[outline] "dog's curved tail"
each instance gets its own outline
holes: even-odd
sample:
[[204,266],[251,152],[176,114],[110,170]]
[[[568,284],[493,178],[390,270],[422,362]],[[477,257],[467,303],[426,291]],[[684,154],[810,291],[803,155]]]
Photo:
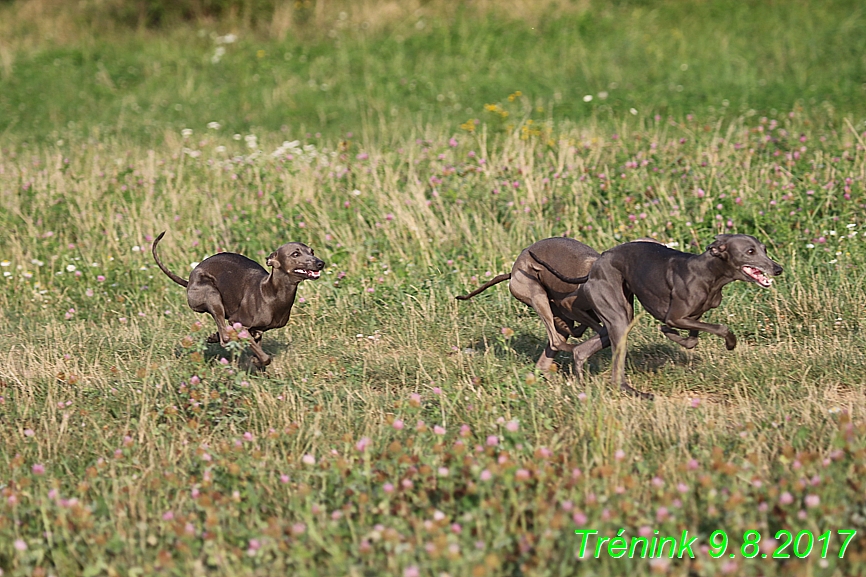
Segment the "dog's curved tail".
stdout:
[[511,273],[504,273],[499,275],[498,275],[477,289],[465,295],[459,295],[455,297],[458,300],[468,300],[492,286],[499,283],[511,278]]
[[550,272],[560,280],[566,283],[573,284],[582,284],[587,282],[589,275],[587,275],[580,277],[568,277],[563,275],[549,264],[537,256],[531,251],[529,251],[530,256],[537,262],[545,267]]
[[164,236],[165,234],[165,230],[157,236],[152,245],[152,253],[156,263],[159,267],[171,280],[184,287],[188,287],[188,281],[171,272],[160,260],[157,254],[157,245]]

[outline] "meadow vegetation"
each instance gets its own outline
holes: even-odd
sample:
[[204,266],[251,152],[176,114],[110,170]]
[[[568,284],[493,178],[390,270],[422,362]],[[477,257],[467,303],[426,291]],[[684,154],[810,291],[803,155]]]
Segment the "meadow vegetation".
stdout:
[[[310,13],[236,11],[174,24],[69,18],[64,4],[17,2],[0,6],[0,208],[0,317],[6,353],[0,357],[0,575],[623,575],[856,575],[866,573],[866,424],[864,420],[866,137],[863,92],[866,15],[852,3],[637,3],[297,4]],[[663,340],[656,322],[642,315],[630,336],[629,373],[633,386],[656,394],[653,403],[625,397],[609,384],[610,354],[593,357],[585,386],[576,385],[565,355],[550,375],[533,371],[545,335],[537,317],[501,285],[466,303],[453,299],[509,267],[522,248],[545,236],[570,235],[600,250],[645,235],[696,253],[722,231],[756,235],[785,270],[769,290],[734,282],[708,320],[729,324],[740,339],[734,352],[706,334],[693,352]],[[225,349],[204,343],[213,322],[188,310],[183,291],[156,269],[149,244],[164,229],[161,257],[184,277],[194,263],[218,251],[240,252],[260,261],[284,241],[303,240],[329,264],[321,280],[303,282],[288,327],[265,334],[264,349],[276,357],[265,373],[255,370],[240,339]],[[602,536],[694,535],[694,559],[581,557],[575,529],[597,529]],[[806,540],[783,548],[779,530],[831,534],[801,558]],[[726,530],[730,548],[717,560],[709,536]],[[840,530],[858,530],[840,559]]]

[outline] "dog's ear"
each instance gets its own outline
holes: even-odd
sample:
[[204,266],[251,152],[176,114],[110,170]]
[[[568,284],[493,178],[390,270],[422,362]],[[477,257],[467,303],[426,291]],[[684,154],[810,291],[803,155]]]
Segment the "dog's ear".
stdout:
[[266,262],[267,265],[274,268],[280,268],[280,263],[278,259],[277,260],[277,255],[276,251],[270,254],[267,259]]
[[714,242],[709,245],[706,249],[714,256],[719,257],[726,256],[727,252],[727,243],[731,235],[725,234],[721,234],[716,236]]

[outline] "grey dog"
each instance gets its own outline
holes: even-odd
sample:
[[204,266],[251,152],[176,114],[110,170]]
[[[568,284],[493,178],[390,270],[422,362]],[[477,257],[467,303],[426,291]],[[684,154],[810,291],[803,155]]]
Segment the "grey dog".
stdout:
[[592,265],[600,256],[597,251],[585,244],[571,238],[555,237],[538,241],[522,251],[513,264],[511,273],[500,274],[470,293],[455,297],[459,300],[467,300],[496,284],[508,280],[510,292],[516,299],[533,308],[542,320],[548,336],[548,344],[536,363],[537,368],[543,371],[549,370],[557,351],[573,352],[575,345],[567,342],[568,337],[580,338],[588,326],[598,331],[601,327],[591,313],[564,304],[563,300],[578,288],[578,284],[560,280],[554,272],[549,272],[531,253],[557,264],[558,270],[569,276],[583,276],[589,272]]
[[193,311],[210,314],[216,322],[217,332],[207,340],[225,345],[231,340],[226,320],[231,324],[238,323],[251,334],[250,347],[262,367],[269,365],[272,358],[265,353],[260,344],[264,331],[285,326],[289,320],[299,282],[308,279],[318,279],[326,263],[314,256],[312,248],[297,242],[284,244],[268,256],[266,264],[273,269],[269,272],[258,263],[238,253],[222,253],[209,257],[195,267],[187,281],[167,269],[157,256],[157,245],[166,233],[162,232],[153,242],[152,253],[157,265],[172,280],[187,289],[188,304]]
[[[687,348],[696,346],[699,331],[705,331],[724,338],[728,350],[734,349],[737,342],[735,335],[726,325],[700,322],[701,315],[721,304],[723,286],[736,280],[754,282],[767,289],[773,281],[768,277],[782,274],[783,268],[767,256],[766,247],[753,236],[723,234],[717,236],[704,253],[698,255],[677,251],[656,243],[627,243],[605,251],[592,266],[588,275],[577,277],[562,275],[539,254],[529,254],[563,282],[581,285],[567,300],[572,308],[593,311],[604,325],[607,335],[599,334],[579,344],[573,351],[576,365],[609,344],[612,348],[612,381],[624,391],[652,399],[652,394],[636,392],[628,383],[624,373],[625,354],[616,354],[621,347],[625,348],[628,329],[634,317],[634,300],[635,295],[649,313],[664,324],[661,329],[667,337]],[[689,330],[688,337],[682,337],[676,329]]]

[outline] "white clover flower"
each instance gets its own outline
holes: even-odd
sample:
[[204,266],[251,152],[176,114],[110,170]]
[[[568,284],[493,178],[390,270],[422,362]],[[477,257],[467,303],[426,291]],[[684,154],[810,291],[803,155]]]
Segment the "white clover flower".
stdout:
[[72,264],[70,264],[66,266],[66,270],[69,272],[73,272],[76,270],[76,266]]
[[588,94],[583,97],[583,101],[586,102],[590,102],[593,100],[593,96]]
[[212,121],[207,124],[207,128],[214,130],[218,130],[222,127],[221,126],[218,122]]
[[193,134],[193,130],[188,128],[184,128],[181,132],[183,137],[186,138],[190,137]]
[[10,266],[11,262],[7,260],[2,260],[4,261],[0,261],[0,266],[5,267],[6,267]]
[[225,50],[222,46],[218,46],[215,50],[215,52],[211,59],[212,64],[217,64],[221,59],[221,57],[225,54]]
[[137,245],[136,245],[132,247],[132,251],[135,252],[139,252],[141,251],[141,247]]

